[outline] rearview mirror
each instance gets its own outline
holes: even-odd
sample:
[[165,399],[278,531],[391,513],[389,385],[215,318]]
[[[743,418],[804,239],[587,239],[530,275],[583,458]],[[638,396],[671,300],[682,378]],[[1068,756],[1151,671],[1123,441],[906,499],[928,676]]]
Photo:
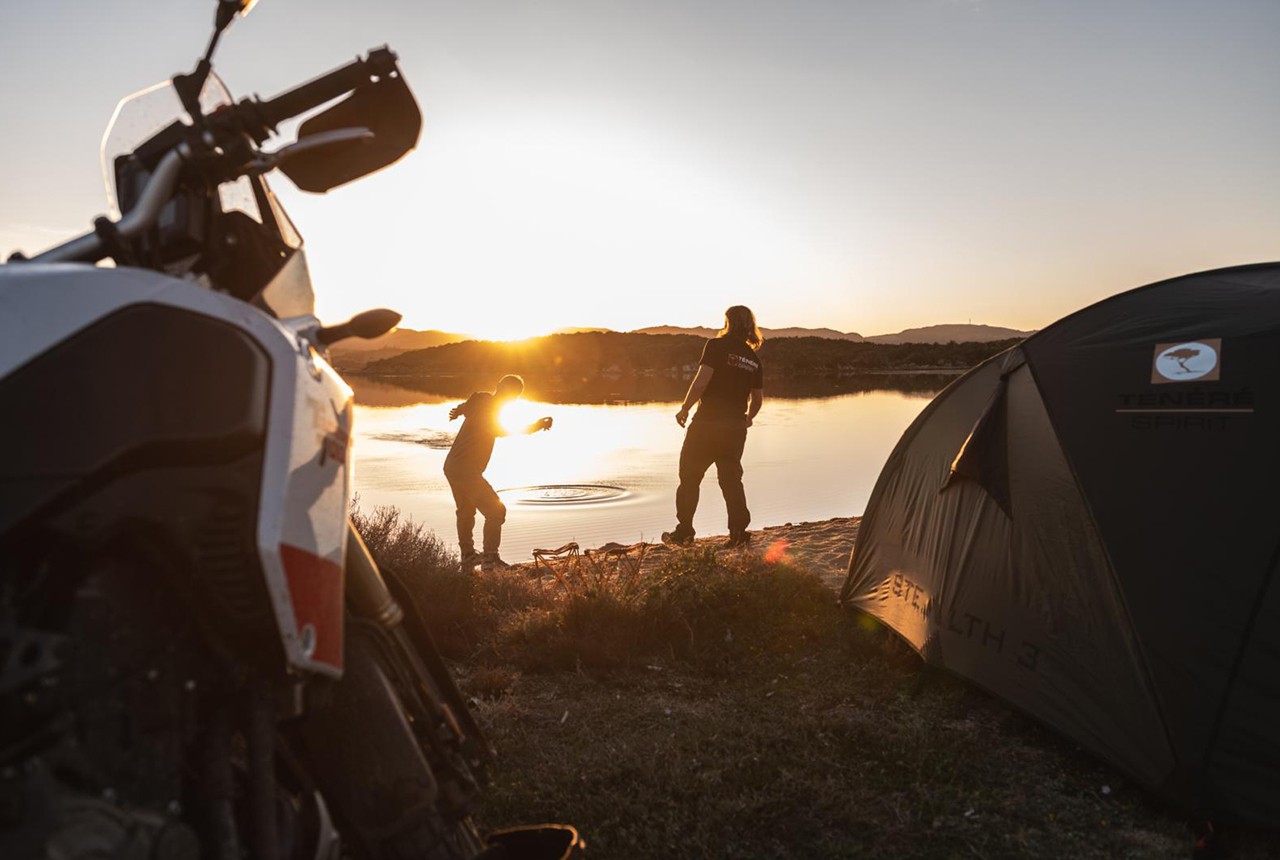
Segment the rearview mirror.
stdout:
[[318,147],[298,152],[280,165],[280,169],[303,191],[321,193],[374,172],[395,162],[415,147],[421,128],[421,116],[416,100],[397,68],[386,75],[372,77],[330,108],[302,123],[298,131],[298,143],[304,143],[309,136],[328,133],[341,129],[362,128],[372,132],[372,137]]
[[[242,17],[248,14],[259,0],[219,0],[220,11],[219,16],[225,14],[229,16],[238,15]],[[220,9],[226,9],[225,13]]]
[[319,328],[316,333],[317,340],[326,346],[351,337],[370,339],[378,337],[392,330],[401,320],[401,314],[389,309],[381,308],[365,311],[358,314],[346,322],[338,325]]

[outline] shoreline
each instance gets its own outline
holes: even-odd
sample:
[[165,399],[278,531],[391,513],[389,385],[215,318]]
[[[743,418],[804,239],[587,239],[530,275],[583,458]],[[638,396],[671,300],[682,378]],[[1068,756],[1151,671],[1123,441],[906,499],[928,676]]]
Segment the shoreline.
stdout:
[[[817,575],[828,587],[837,592],[842,588],[847,574],[848,563],[862,520],[862,516],[848,516],[808,522],[798,522],[747,530],[751,541],[746,551],[762,556],[769,561],[796,565]],[[660,562],[670,553],[687,549],[719,548],[728,538],[728,533],[698,536],[690,548],[672,547],[659,543],[638,542],[629,544],[608,542],[598,547],[581,547],[579,551],[590,555],[621,554],[642,559],[641,571]],[[537,568],[537,561],[520,562],[520,567]],[[736,552],[741,550],[721,550],[725,552]]]
[[[766,385],[766,398],[785,400],[808,400],[878,391],[893,391],[909,396],[932,397],[962,376],[969,369],[934,369],[930,370],[892,370],[862,373],[797,376],[772,375]],[[687,391],[690,378],[673,378],[653,376],[594,377],[589,379],[526,375],[525,400],[553,404],[666,403],[679,402]],[[404,404],[415,402],[415,398],[464,398],[472,392],[492,385],[496,378],[494,373],[445,373],[393,375],[346,371],[343,375],[355,391],[357,403],[365,402],[370,392],[379,392],[378,397]]]

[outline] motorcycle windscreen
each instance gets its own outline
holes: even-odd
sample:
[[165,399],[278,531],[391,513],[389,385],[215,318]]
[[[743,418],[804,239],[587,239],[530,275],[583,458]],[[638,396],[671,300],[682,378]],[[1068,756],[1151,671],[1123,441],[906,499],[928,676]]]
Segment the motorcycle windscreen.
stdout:
[[394,163],[414,148],[420,134],[422,119],[416,100],[399,71],[395,70],[388,75],[364,83],[349,95],[326,110],[302,123],[297,131],[299,142],[311,135],[343,129],[365,128],[373,133],[373,138],[324,146],[292,156],[280,168],[302,191],[321,193],[370,174]]

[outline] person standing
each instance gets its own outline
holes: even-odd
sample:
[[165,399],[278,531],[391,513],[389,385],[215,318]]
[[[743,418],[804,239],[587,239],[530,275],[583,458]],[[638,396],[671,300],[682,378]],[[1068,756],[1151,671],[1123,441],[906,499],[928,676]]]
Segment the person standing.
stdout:
[[[489,463],[496,438],[507,434],[500,421],[500,408],[521,396],[525,385],[519,376],[508,375],[501,378],[493,392],[474,392],[467,401],[454,407],[449,414],[450,421],[463,415],[464,421],[446,457],[443,469],[455,499],[458,537],[464,571],[480,564],[485,570],[511,567],[498,556],[502,528],[506,515],[506,507],[483,474]],[[475,551],[474,532],[477,510],[483,515],[483,555]],[[550,429],[553,422],[552,417],[543,417],[522,431],[528,434]]]
[[742,479],[743,471],[741,461],[748,429],[763,404],[763,368],[756,350],[764,342],[752,311],[744,306],[732,306],[725,311],[725,327],[704,346],[697,373],[675,418],[680,427],[685,427],[691,407],[697,402],[698,409],[687,429],[679,460],[679,484],[676,494],[677,527],[661,536],[665,544],[690,545],[696,533],[692,523],[699,499],[700,483],[710,465],[716,463],[718,481],[727,506],[729,537],[725,547],[740,547],[749,544],[747,530],[750,520]]

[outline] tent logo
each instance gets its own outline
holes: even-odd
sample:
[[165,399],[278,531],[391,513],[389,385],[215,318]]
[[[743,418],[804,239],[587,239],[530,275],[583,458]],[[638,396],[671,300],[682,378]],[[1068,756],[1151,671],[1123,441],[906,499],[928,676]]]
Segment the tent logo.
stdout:
[[1215,338],[1189,342],[1162,343],[1155,346],[1151,378],[1152,383],[1180,382],[1198,380],[1209,381],[1218,380],[1220,376],[1221,339]]

